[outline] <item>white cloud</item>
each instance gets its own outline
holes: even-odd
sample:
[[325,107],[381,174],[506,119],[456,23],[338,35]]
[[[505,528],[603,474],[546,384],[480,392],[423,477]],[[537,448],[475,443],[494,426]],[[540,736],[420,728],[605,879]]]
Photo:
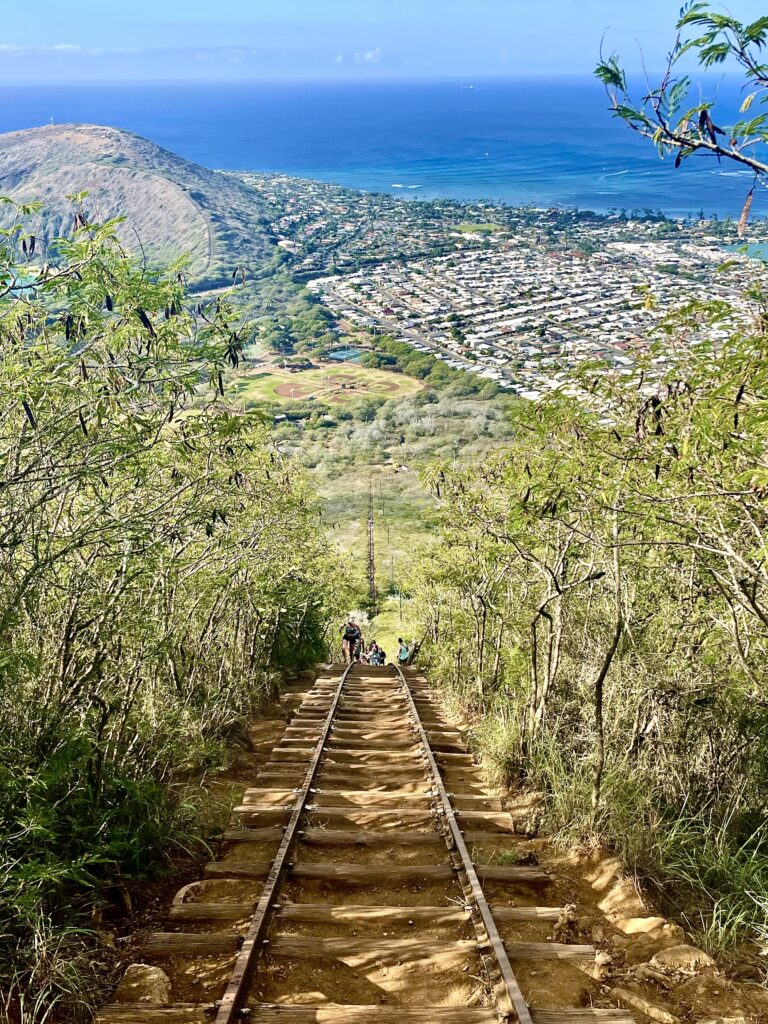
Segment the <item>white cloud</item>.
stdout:
[[54,52],[74,52],[82,50],[82,46],[78,44],[64,43],[59,43],[49,48]]
[[0,46],[0,51],[5,52],[17,52],[22,50],[22,47],[14,44],[2,43]]
[[344,55],[343,53],[339,53],[334,59],[334,64],[340,64],[344,62]]
[[376,64],[380,63],[382,56],[382,50],[380,46],[364,52],[356,52],[354,58],[356,63],[365,63]]

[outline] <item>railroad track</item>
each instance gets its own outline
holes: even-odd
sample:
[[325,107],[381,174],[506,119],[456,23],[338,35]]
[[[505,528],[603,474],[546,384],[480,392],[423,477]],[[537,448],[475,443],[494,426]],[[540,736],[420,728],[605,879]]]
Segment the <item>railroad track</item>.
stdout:
[[[594,947],[545,940],[561,915],[560,907],[540,905],[551,881],[545,871],[498,854],[514,835],[514,823],[497,797],[487,795],[478,770],[458,734],[442,720],[424,679],[410,669],[357,667],[322,674],[307,692],[281,739],[234,813],[238,825],[225,833],[227,856],[207,866],[204,879],[180,889],[170,908],[168,930],[148,935],[141,958],[162,963],[192,1001],[168,1004],[114,1003],[97,1012],[95,1024],[229,1024],[245,1018],[253,1024],[486,1024],[634,1024],[627,1012],[613,1008],[528,1006],[512,965],[549,960],[594,961]],[[483,886],[495,894],[489,904]]]

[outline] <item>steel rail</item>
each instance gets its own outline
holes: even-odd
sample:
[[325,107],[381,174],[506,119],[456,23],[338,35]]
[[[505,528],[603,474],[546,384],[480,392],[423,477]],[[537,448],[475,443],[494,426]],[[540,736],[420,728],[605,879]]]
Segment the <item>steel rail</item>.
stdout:
[[265,944],[265,938],[277,894],[290,865],[290,858],[299,836],[299,823],[304,813],[348,675],[353,663],[342,672],[327,715],[295,802],[279,848],[273,861],[260,898],[245,936],[223,997],[216,1007],[215,1024],[230,1024],[240,1016],[257,963]]
[[439,802],[436,806],[437,815],[444,820],[447,827],[444,837],[454,865],[464,875],[465,895],[469,898],[472,919],[480,947],[489,947],[498,972],[500,984],[497,988],[497,1007],[500,1019],[505,1024],[532,1024],[531,1013],[520,989],[464,839],[420,716],[408,683],[400,667],[396,665],[415,731],[419,738],[432,778]]

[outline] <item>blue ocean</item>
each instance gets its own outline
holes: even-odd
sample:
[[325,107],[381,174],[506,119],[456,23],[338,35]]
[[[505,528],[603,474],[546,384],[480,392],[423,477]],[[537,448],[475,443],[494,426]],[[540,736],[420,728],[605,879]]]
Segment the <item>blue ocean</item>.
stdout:
[[[408,198],[490,199],[516,205],[563,205],[604,212],[613,209],[655,209],[671,215],[699,214],[738,215],[752,181],[751,173],[700,156],[675,171],[671,160],[660,160],[652,147],[611,116],[602,87],[590,77],[466,82],[343,84],[317,83],[169,84],[0,87],[0,132],[50,123],[81,122],[106,124],[131,130],[210,168],[280,172]],[[764,216],[768,211],[764,194],[757,194],[752,216]],[[733,92],[729,106],[735,113],[738,97]]]

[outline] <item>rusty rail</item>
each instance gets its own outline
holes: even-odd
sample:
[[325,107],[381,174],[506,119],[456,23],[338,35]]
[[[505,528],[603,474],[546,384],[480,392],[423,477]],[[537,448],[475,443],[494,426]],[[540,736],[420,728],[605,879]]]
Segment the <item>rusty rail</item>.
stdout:
[[299,836],[299,824],[306,807],[345,684],[352,665],[348,665],[341,675],[319,738],[314,750],[282,839],[236,961],[224,995],[216,1007],[215,1024],[230,1024],[240,1017],[251,980],[264,945],[266,935],[277,894],[290,864],[290,858]]
[[443,833],[454,865],[462,877],[462,886],[469,903],[479,946],[489,950],[498,976],[496,988],[497,1007],[502,1024],[532,1024],[531,1014],[517,981],[465,842],[416,705],[406,679],[400,667],[395,665],[408,704],[415,731],[421,743],[437,797],[436,810],[446,827]]

